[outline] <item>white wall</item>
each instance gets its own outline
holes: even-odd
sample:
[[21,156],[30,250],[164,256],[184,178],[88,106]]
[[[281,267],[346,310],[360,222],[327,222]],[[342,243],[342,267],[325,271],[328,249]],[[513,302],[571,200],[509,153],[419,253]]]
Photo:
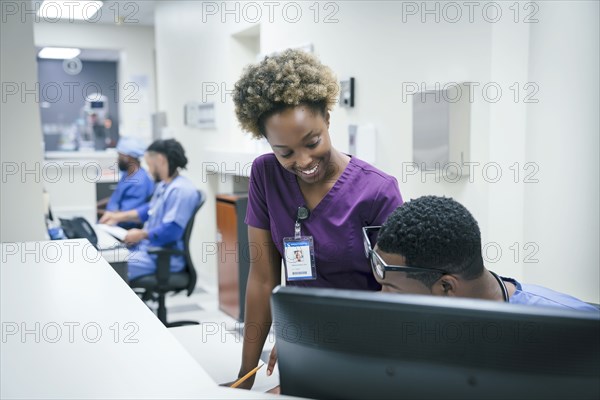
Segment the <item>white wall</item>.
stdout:
[[[438,25],[439,36],[421,24],[397,24],[400,7],[392,2],[378,8],[366,3],[342,3],[336,24],[314,23],[310,17],[290,25],[282,18],[275,18],[273,24],[261,24],[261,52],[266,53],[309,42],[314,44],[315,51],[340,77],[353,75],[357,78],[357,107],[350,111],[336,109],[333,114],[331,131],[334,142],[341,150],[347,150],[347,123],[374,123],[379,131],[379,166],[399,177],[402,192],[406,199],[428,192],[445,190],[434,185],[429,190],[421,188],[420,177],[401,180],[402,167],[398,161],[412,162],[409,102],[403,103],[399,93],[402,81],[446,81],[459,79],[484,80],[489,74],[489,47],[490,26],[481,24],[456,26],[450,34],[440,35],[448,29]],[[231,90],[244,65],[255,60],[249,57],[243,64],[238,56],[238,42],[230,36],[250,26],[242,17],[238,23],[233,15],[227,15],[223,24],[220,14],[207,16],[199,2],[177,4],[162,4],[156,8],[157,78],[160,93],[159,108],[167,110],[170,126],[184,143],[190,154],[190,176],[197,178],[197,184],[209,191],[209,199],[215,195],[216,185],[209,179],[202,180],[201,161],[221,162],[201,159],[203,149],[211,147],[246,147],[248,142],[237,127],[230,96],[223,102],[216,95],[209,99],[218,101],[217,132],[193,130],[183,126],[182,113],[183,104],[190,100],[200,100],[204,83],[216,82]],[[195,235],[202,241],[215,241],[215,204],[209,201],[199,216],[204,222]],[[204,273],[208,282],[216,282],[215,258],[197,255],[208,261]],[[446,192],[459,193],[469,189],[463,184],[448,185]],[[488,131],[485,111],[482,118],[474,122],[476,126]],[[410,58],[423,58],[423,64],[416,65],[405,61]],[[422,35],[424,41],[417,43],[409,38]],[[353,51],[341,52],[340,47],[352,45]],[[369,24],[368,29],[358,31],[355,26]],[[310,3],[301,3],[307,16]],[[444,65],[437,65],[440,58],[448,60]],[[466,58],[454,59],[457,51]],[[430,50],[431,45],[440,50],[439,54]],[[472,191],[474,198],[484,195]],[[381,101],[394,96],[396,101]],[[460,43],[453,49],[451,43]]]
[[[35,99],[35,94],[28,94],[22,98],[21,88],[34,89],[37,76],[32,21],[8,16],[1,24],[1,36],[0,79],[3,85],[2,92],[3,96],[0,115],[0,141],[2,170],[0,216],[1,233],[0,238],[2,242],[44,240],[46,236],[42,195],[41,171],[43,156],[43,144],[39,106]],[[14,84],[18,86],[18,93],[8,95],[8,87]],[[35,172],[23,175],[24,170]]]
[[600,106],[599,95],[599,2],[550,2],[552,6],[544,5],[539,16],[540,23],[531,26],[530,63],[529,79],[540,86],[539,103],[529,105],[527,112],[527,129],[526,158],[539,165],[539,183],[527,185],[525,193],[525,239],[539,244],[539,258],[542,262],[529,265],[525,270],[525,279],[576,294],[590,301],[599,303],[600,269],[599,246],[599,170],[599,113]]
[[[36,46],[59,46],[119,50],[121,55],[119,66],[121,134],[141,137],[150,141],[151,135],[150,114],[156,110],[156,100],[154,54],[154,28],[145,26],[133,25],[116,26],[93,23],[66,23],[34,22],[31,16],[24,18],[19,13],[6,16],[2,23],[2,84],[15,82],[33,92],[24,97],[25,101],[21,101],[21,91],[13,96],[7,96],[7,101],[2,103],[1,131],[2,143],[2,212],[1,217],[2,241],[41,240],[46,237],[43,214],[42,189],[46,176],[43,164],[43,140],[40,124],[39,105],[34,94],[37,75]],[[142,86],[141,77],[145,77],[147,85],[135,93],[123,86],[130,81]],[[22,176],[23,167],[37,172]],[[13,162],[17,162],[19,170],[13,176],[12,171]],[[69,95],[66,87],[63,95]]]
[[[531,10],[521,8],[517,24],[508,3],[503,4],[503,16],[499,23],[488,23],[478,8],[471,23],[466,8],[457,24],[431,15],[404,15],[402,2],[349,2],[335,2],[339,9],[321,9],[317,20],[312,2],[301,2],[302,16],[298,22],[289,22],[294,16],[291,10],[284,18],[281,5],[275,9],[272,21],[268,21],[268,9],[264,6],[260,34],[260,51],[264,53],[312,42],[316,54],[341,77],[356,77],[356,107],[351,110],[337,108],[332,115],[331,133],[336,147],[347,151],[347,124],[374,123],[378,132],[377,147],[378,167],[396,176],[405,200],[427,194],[449,195],[467,206],[479,221],[484,243],[490,245],[487,267],[528,282],[539,282],[558,290],[570,292],[587,300],[598,301],[599,291],[597,283],[583,283],[598,266],[598,249],[590,243],[598,236],[597,199],[598,154],[588,154],[580,176],[591,188],[586,189],[586,204],[579,207],[578,215],[597,217],[579,225],[580,231],[557,229],[549,232],[545,225],[531,219],[529,208],[543,202],[567,180],[573,180],[573,174],[566,169],[554,168],[551,178],[534,186],[535,203],[524,180],[524,163],[532,160],[536,151],[548,160],[556,159],[559,154],[544,151],[542,134],[532,131],[534,122],[550,115],[563,122],[573,123],[562,111],[564,106],[547,103],[539,118],[533,118],[523,100],[525,84],[540,74],[536,69],[560,73],[561,67],[546,59],[552,50],[545,51],[546,32],[554,30],[558,36],[571,27],[540,16],[552,13],[557,2],[536,3],[540,6],[537,24],[523,24],[523,20]],[[253,61],[239,51],[238,43],[231,35],[248,27],[254,10],[244,10],[241,2],[230,4],[228,10],[241,7],[237,23],[235,14],[209,13],[200,2],[161,3],[156,10],[157,81],[160,93],[159,108],[167,110],[169,122],[175,136],[184,142],[191,161],[189,173],[198,186],[208,190],[211,201],[217,189],[214,179],[202,179],[202,162],[219,161],[202,159],[204,149],[210,147],[249,147],[236,125],[231,98],[226,96],[224,104],[214,96],[209,100],[217,101],[217,129],[211,132],[183,127],[183,105],[187,100],[201,101],[203,85],[209,82],[223,83],[230,90],[239,76],[243,60]],[[477,83],[471,117],[471,160],[482,166],[497,162],[503,177],[495,184],[493,170],[475,169],[473,176],[454,183],[428,175],[407,175],[405,167],[412,161],[411,104],[402,97],[403,82],[443,83],[468,80]],[[550,234],[566,244],[560,248],[579,248],[579,261],[568,276],[563,274],[564,264],[540,250],[536,268],[523,262],[528,241],[536,241],[544,234]],[[570,87],[568,76],[577,74],[579,80],[588,82],[589,92],[597,91],[597,78],[591,75],[597,65],[598,49],[592,50],[593,40],[588,40],[590,49],[572,50],[573,59],[587,66],[555,78]],[[215,234],[215,202],[209,201],[199,216],[195,260],[201,259],[202,242],[214,241]],[[577,107],[584,132],[597,132],[597,116],[592,110],[598,95],[588,94],[591,103],[585,110]],[[583,134],[572,139],[589,153],[598,148],[597,135]],[[504,91],[498,103],[483,96],[482,87],[492,81]],[[214,285],[216,275],[214,258],[203,258],[207,261],[199,277]],[[511,84],[518,82],[520,99],[515,101]],[[324,23],[325,16],[333,11],[338,22]],[[585,20],[588,28],[597,31],[598,21]],[[515,162],[519,162],[520,174],[515,183]],[[572,184],[573,196],[585,187]],[[570,24],[579,27],[578,17],[574,14]],[[578,40],[594,32],[574,34]],[[554,280],[544,279],[544,275],[561,276]]]
[[[120,26],[88,22],[67,22],[53,23],[40,20],[34,27],[36,46],[75,47],[86,49],[97,49],[116,50],[120,51],[120,57],[118,70],[120,119],[119,123],[121,135],[139,137],[151,141],[151,113],[156,111],[155,67],[154,48],[154,27],[128,23]],[[113,91],[107,95],[114,95]]]
[[497,84],[502,90],[502,95],[497,102],[487,101],[490,110],[488,156],[480,158],[476,156],[474,160],[489,167],[485,172],[487,179],[483,175],[483,166],[475,175],[475,179],[483,180],[488,191],[486,231],[483,236],[488,238],[484,243],[484,257],[488,261],[487,266],[499,273],[509,275],[519,280],[523,279],[523,246],[523,210],[524,184],[520,178],[515,179],[514,170],[519,171],[525,162],[526,118],[526,105],[522,100],[516,101],[509,88],[517,81],[519,89],[528,81],[529,24],[515,24],[514,20],[506,18],[492,25],[491,51],[492,49],[490,82]]
[[[195,185],[207,193],[207,201],[196,217],[193,236],[192,254],[199,276],[198,281],[201,285],[215,288],[217,284],[216,265],[216,256],[213,251],[216,238],[216,209],[215,196],[219,191],[219,182],[216,176],[205,177],[203,162],[216,162],[220,160],[204,160],[203,150],[210,147],[223,148],[239,146],[244,139],[233,117],[233,105],[231,101],[222,102],[220,89],[217,95],[208,95],[214,84],[220,88],[223,83],[228,90],[232,88],[239,71],[235,66],[241,67],[238,43],[229,36],[240,28],[238,24],[202,23],[202,7],[200,2],[172,2],[157,4],[155,15],[155,28],[157,59],[157,86],[161,95],[158,99],[158,109],[166,111],[170,135],[181,141],[187,153],[189,162],[187,170],[184,174],[191,178]],[[191,101],[202,101],[203,93],[207,95],[207,100],[215,102],[217,130],[190,129],[184,125],[184,103]]]

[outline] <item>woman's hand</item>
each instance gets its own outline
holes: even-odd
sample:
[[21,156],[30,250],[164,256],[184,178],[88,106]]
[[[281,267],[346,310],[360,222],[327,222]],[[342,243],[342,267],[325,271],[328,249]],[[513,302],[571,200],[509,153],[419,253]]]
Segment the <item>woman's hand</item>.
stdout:
[[[253,375],[236,387],[240,389],[250,390],[252,387],[254,383],[255,377],[255,375]],[[229,382],[220,384],[220,386],[231,387],[232,383],[233,384],[238,380],[234,380]]]
[[281,390],[280,385],[277,386],[267,391],[266,393],[277,394],[281,394]]
[[273,349],[271,351],[267,368],[267,376],[271,376],[271,375],[273,372],[275,365],[277,361],[277,354],[276,347],[273,347]]

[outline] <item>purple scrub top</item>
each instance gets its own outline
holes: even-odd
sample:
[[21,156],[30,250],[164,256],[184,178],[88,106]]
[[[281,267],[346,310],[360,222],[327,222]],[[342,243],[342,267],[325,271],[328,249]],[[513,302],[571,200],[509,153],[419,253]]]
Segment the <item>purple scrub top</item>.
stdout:
[[[287,281],[287,285],[380,291],[380,286],[373,276],[369,261],[365,256],[361,228],[365,226],[382,225],[389,215],[403,203],[397,179],[352,156],[351,160],[332,188],[311,212],[309,218],[301,223],[303,236],[312,236],[314,240],[317,280]],[[298,207],[305,204],[296,176],[280,165],[273,153],[260,156],[254,160],[251,171],[247,212],[245,223],[253,227],[270,231],[274,243],[280,254],[283,255],[283,237],[294,237],[294,228]]]

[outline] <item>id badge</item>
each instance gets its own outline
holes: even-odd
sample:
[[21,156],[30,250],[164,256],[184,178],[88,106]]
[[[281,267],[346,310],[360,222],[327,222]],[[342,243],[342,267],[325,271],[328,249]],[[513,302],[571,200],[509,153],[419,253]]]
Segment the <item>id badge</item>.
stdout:
[[283,239],[284,249],[284,257],[286,277],[286,281],[307,280],[314,280],[317,278],[314,252],[313,236],[305,236],[297,238],[288,237]]

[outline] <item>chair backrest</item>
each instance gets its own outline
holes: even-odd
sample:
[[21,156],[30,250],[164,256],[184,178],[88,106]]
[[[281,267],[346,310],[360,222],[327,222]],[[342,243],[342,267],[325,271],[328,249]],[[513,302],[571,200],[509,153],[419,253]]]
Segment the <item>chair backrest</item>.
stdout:
[[194,224],[196,214],[205,202],[206,196],[204,192],[198,189],[198,195],[199,197],[197,205],[192,214],[187,224],[185,229],[183,238],[185,258],[186,260],[186,268],[189,275],[189,281],[187,291],[188,297],[192,293],[195,287],[197,279],[197,274],[193,263],[191,258],[190,245],[190,240],[192,231]]

